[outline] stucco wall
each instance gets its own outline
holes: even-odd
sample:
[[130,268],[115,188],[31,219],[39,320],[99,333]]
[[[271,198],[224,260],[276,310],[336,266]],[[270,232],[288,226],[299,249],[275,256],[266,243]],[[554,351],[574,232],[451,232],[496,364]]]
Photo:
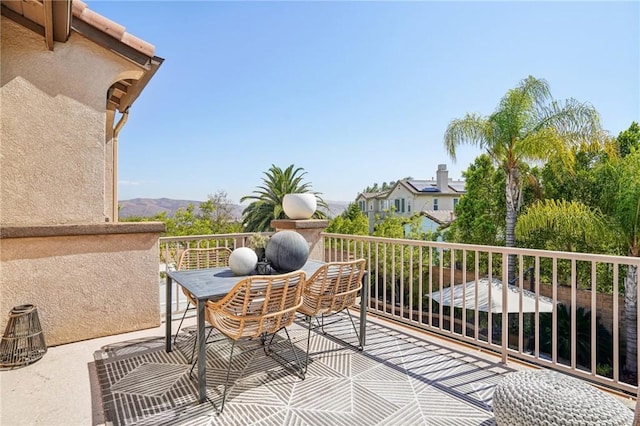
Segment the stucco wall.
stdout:
[[0,76],[1,87],[0,198],[0,224],[14,225],[84,223],[105,222],[106,180],[106,97],[109,87],[123,75],[139,69],[129,62],[73,32],[66,43],[56,43],[54,51],[47,50],[43,37],[2,16],[1,38],[2,42]]
[[129,234],[62,236],[58,237],[12,238],[0,238],[0,262],[2,269],[0,276],[0,286],[2,293],[0,300],[1,330],[5,329],[10,310],[15,306],[29,303],[37,306],[47,345],[49,346],[158,326],[160,322],[158,260],[158,233],[133,233]]
[[[416,211],[433,210],[433,196],[429,195],[430,196],[419,196],[415,198],[414,202]],[[441,208],[440,205],[439,208]]]
[[164,224],[107,224],[113,199],[112,130],[114,115],[106,110],[107,93],[112,84],[124,78],[139,78],[144,73],[138,66],[72,31],[67,43],[56,42],[53,51],[48,50],[43,37],[2,16],[1,20],[0,81],[0,328],[4,330],[10,308],[23,304],[37,305],[47,344],[54,345],[157,326],[159,322],[158,239]]

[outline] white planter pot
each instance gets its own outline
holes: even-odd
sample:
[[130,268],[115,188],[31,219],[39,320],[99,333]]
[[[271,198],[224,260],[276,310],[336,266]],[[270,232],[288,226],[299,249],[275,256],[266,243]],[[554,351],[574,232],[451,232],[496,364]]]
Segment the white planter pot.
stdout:
[[312,193],[293,193],[291,194],[286,194],[283,198],[282,206],[286,215],[291,219],[297,220],[300,219],[310,219],[316,211],[317,205],[316,195]]

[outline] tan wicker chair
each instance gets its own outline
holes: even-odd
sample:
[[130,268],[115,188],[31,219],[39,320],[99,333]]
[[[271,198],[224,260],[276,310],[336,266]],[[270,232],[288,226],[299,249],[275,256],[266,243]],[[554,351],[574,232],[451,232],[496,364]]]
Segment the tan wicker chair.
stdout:
[[[324,317],[335,314],[355,305],[358,293],[362,287],[362,279],[364,274],[365,260],[359,259],[354,261],[340,262],[331,262],[324,265],[319,269],[306,281],[303,292],[303,302],[298,311],[306,316],[308,329],[306,367],[309,359],[310,336],[312,328],[312,320],[314,316],[323,334],[327,334],[324,329]],[[353,345],[335,336],[331,337],[359,350],[363,349],[359,334],[351,315],[347,312],[358,341],[358,345]],[[318,321],[319,316],[322,322]]]
[[[215,328],[231,339],[232,343],[222,402],[220,412],[222,412],[226,398],[234,348],[238,340],[259,338],[266,355],[271,356],[286,367],[293,370],[300,378],[304,379],[304,371],[298,358],[296,350],[286,328],[292,324],[297,310],[302,304],[301,296],[306,274],[302,271],[296,271],[287,274],[277,275],[258,275],[248,277],[242,280],[223,298],[217,301],[208,301],[206,305],[206,320]],[[272,351],[271,345],[276,334],[279,330],[284,330],[295,358],[296,367],[278,354]]]
[[[230,256],[232,252],[228,247],[214,247],[212,248],[188,248],[181,255],[178,263],[177,270],[187,270],[220,267],[228,266]],[[191,306],[195,307],[198,303],[194,296],[186,289],[182,288],[183,293],[186,297],[188,302],[174,338],[174,345],[176,344],[177,338],[187,313]]]

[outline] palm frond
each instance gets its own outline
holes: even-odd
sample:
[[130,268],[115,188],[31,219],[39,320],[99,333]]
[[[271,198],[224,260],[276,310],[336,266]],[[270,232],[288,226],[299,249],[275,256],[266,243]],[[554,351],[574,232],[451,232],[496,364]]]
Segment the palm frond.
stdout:
[[[263,173],[262,184],[255,189],[252,194],[241,198],[239,202],[252,201],[243,212],[243,225],[247,232],[271,231],[271,220],[286,218],[282,205],[282,200],[287,193],[302,193],[311,192],[311,184],[304,181],[304,176],[308,173],[302,168],[291,164],[284,170],[277,166],[272,164],[269,170]],[[318,201],[318,206],[328,208],[327,204],[320,198],[319,193],[314,192]],[[322,218],[326,217],[325,213],[317,211],[314,217]]]
[[454,160],[456,159],[456,147],[463,144],[470,144],[484,147],[491,138],[489,137],[490,127],[486,118],[476,114],[467,114],[464,118],[451,121],[445,133],[444,140],[445,147],[450,157]]
[[551,231],[569,240],[579,239],[586,241],[592,241],[603,238],[612,238],[612,232],[604,216],[597,210],[589,207],[579,202],[573,201],[546,199],[535,203],[528,208],[526,212],[519,216],[515,231],[518,239],[526,239],[529,235],[542,230]]

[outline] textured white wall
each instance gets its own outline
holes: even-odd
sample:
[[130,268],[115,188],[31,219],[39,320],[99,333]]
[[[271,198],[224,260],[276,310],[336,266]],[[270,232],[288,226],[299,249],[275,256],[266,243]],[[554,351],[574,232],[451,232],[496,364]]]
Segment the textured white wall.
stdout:
[[[3,331],[11,308],[21,304],[36,304],[48,346],[157,326],[159,322],[158,239],[162,224],[146,225],[136,231],[122,223],[105,226],[113,196],[112,180],[111,131],[113,115],[106,112],[106,98],[109,87],[123,78],[135,78],[143,73],[138,66],[73,32],[66,43],[55,43],[53,52],[48,50],[43,37],[2,16],[1,20],[0,79],[0,225],[3,229],[0,239],[0,326]],[[81,232],[65,233],[65,225],[84,227]]]
[[1,240],[0,261],[1,266],[0,283],[2,294],[0,301],[0,326],[4,331],[8,318],[8,314],[13,307],[22,304],[33,304],[37,306],[46,342],[49,346],[158,326],[160,322],[159,300],[158,249],[158,233],[138,233],[134,234],[90,235],[37,238],[10,238]]
[[105,154],[106,132],[106,96],[108,89],[122,75],[136,68],[127,61],[74,33],[66,43],[56,43],[54,51],[48,51],[42,37],[2,16],[1,39],[1,100],[0,191],[0,224],[16,225],[86,223],[105,222],[105,195],[107,159]]

